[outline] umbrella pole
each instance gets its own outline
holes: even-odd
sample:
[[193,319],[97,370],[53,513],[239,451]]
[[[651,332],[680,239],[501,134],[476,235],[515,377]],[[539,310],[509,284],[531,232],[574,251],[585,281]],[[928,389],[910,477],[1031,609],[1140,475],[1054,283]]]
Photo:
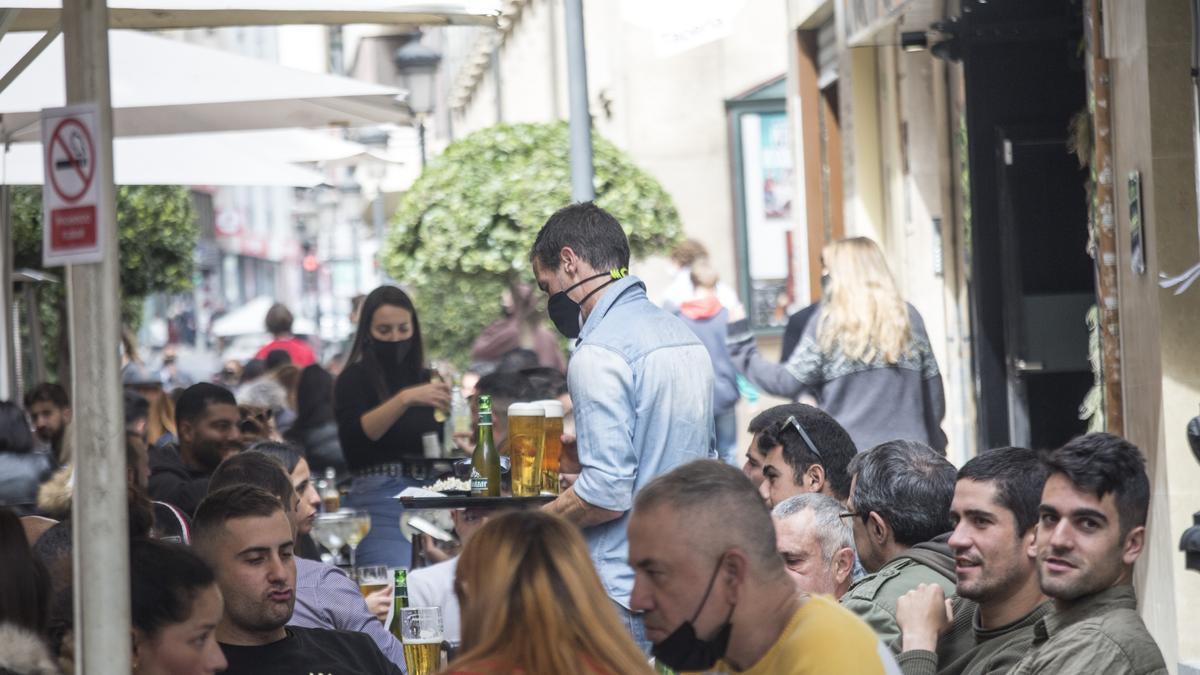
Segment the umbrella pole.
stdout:
[[[20,356],[14,353],[13,347],[16,328],[12,322],[13,314],[13,237],[10,212],[9,187],[5,179],[5,184],[0,185],[0,301],[0,314],[0,400],[6,401],[18,399],[20,393],[15,384],[15,360]],[[4,142],[4,159],[7,159],[8,143]]]
[[565,36],[568,68],[570,156],[572,199],[575,203],[594,200],[593,154],[588,94],[586,54],[582,0],[565,0]]
[[98,189],[97,219],[103,228],[100,232],[103,257],[101,263],[70,265],[66,270],[71,377],[73,386],[74,422],[69,428],[76,465],[72,512],[74,543],[75,657],[77,673],[129,673],[131,661],[127,485],[123,425],[123,406],[118,353],[121,305],[118,281],[117,226],[112,156],[112,110],[109,78],[108,11],[105,0],[64,0],[62,10],[67,104],[91,102],[98,106],[97,163],[94,176]]

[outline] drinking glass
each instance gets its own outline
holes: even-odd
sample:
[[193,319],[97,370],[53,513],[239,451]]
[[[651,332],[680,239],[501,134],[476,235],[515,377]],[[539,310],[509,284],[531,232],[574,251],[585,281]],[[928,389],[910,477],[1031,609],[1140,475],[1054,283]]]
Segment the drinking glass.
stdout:
[[518,402],[510,405],[508,409],[508,452],[512,466],[511,473],[512,495],[517,496],[536,496],[541,493],[542,479],[542,461],[544,438],[545,410],[540,404]]
[[431,675],[440,669],[441,649],[444,638],[441,607],[409,607],[400,610],[401,639],[407,667],[408,675]]
[[336,557],[346,542],[344,536],[344,524],[346,517],[343,512],[324,512],[316,514],[311,533],[314,539]]
[[391,582],[390,571],[386,566],[382,565],[371,565],[356,569],[356,577],[360,590],[364,598],[370,594],[389,587]]
[[350,546],[351,568],[352,572],[356,567],[355,562],[355,553],[357,547],[369,532],[371,528],[371,519],[368,512],[360,510],[348,510],[340,512],[346,514],[346,518],[343,522],[344,526],[343,534],[346,544]]
[[559,494],[559,467],[562,450],[562,443],[564,408],[563,404],[557,400],[545,400],[536,402],[545,410],[544,440],[542,464],[542,482],[541,489],[542,493]]

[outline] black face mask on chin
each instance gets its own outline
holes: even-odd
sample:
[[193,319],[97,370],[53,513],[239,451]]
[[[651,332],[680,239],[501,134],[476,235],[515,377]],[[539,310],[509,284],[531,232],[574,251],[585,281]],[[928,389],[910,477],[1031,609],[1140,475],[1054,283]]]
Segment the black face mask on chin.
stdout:
[[730,621],[734,607],[730,608],[729,615],[713,637],[708,640],[699,639],[695,631],[694,622],[701,612],[709,596],[719,574],[724,556],[719,561],[701,602],[692,619],[684,622],[661,642],[653,645],[652,654],[657,662],[661,662],[677,671],[704,671],[709,669],[724,656],[731,636],[732,626]]

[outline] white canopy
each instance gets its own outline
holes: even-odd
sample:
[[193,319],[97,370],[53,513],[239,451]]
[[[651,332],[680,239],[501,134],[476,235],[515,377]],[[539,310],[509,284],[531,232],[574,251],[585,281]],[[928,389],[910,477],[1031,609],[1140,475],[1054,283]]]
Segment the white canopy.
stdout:
[[[240,55],[134,31],[110,31],[110,62],[114,136],[149,135],[195,132],[292,127],[360,126],[407,121],[407,114],[397,100],[400,90],[348,78],[307,72]],[[65,97],[62,39],[61,35],[0,94],[0,130],[14,141],[34,141],[40,139],[40,109],[63,106]],[[0,70],[8,70],[40,37],[34,33],[7,34],[0,42]]]
[[[269,186],[313,187],[325,181],[320,172],[290,164],[292,160],[275,153],[262,153],[231,140],[228,135],[214,133],[114,139],[114,160],[115,182],[122,185],[156,185]],[[0,158],[0,184],[17,185],[41,185],[44,177],[42,144],[38,143],[20,143],[11,145],[9,152]],[[289,130],[290,137],[303,138],[312,132]]]
[[[213,322],[211,331],[214,336],[221,337],[231,337],[241,335],[251,335],[266,334],[265,327],[266,314],[275,301],[269,296],[259,296],[230,311]],[[308,335],[315,334],[315,326],[312,321],[302,317],[295,317],[293,324],[293,333],[301,335]]]
[[[109,24],[114,28],[154,29],[303,24],[339,25],[346,24],[381,24],[419,26],[454,25],[494,25],[500,14],[500,0],[462,0],[456,1],[414,0],[108,0]],[[61,4],[60,0],[0,0],[0,8],[21,8],[10,30],[48,30],[58,22]]]

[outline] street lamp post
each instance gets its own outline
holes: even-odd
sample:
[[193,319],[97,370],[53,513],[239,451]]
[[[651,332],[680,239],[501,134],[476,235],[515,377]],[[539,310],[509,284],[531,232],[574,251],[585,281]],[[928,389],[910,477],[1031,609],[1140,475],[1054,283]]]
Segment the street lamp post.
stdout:
[[421,33],[418,32],[396,51],[393,58],[398,73],[401,86],[408,92],[407,102],[417,122],[417,126],[421,165],[425,166],[427,158],[425,131],[425,117],[433,112],[435,106],[436,84],[436,75],[442,56],[439,52],[421,43]]

